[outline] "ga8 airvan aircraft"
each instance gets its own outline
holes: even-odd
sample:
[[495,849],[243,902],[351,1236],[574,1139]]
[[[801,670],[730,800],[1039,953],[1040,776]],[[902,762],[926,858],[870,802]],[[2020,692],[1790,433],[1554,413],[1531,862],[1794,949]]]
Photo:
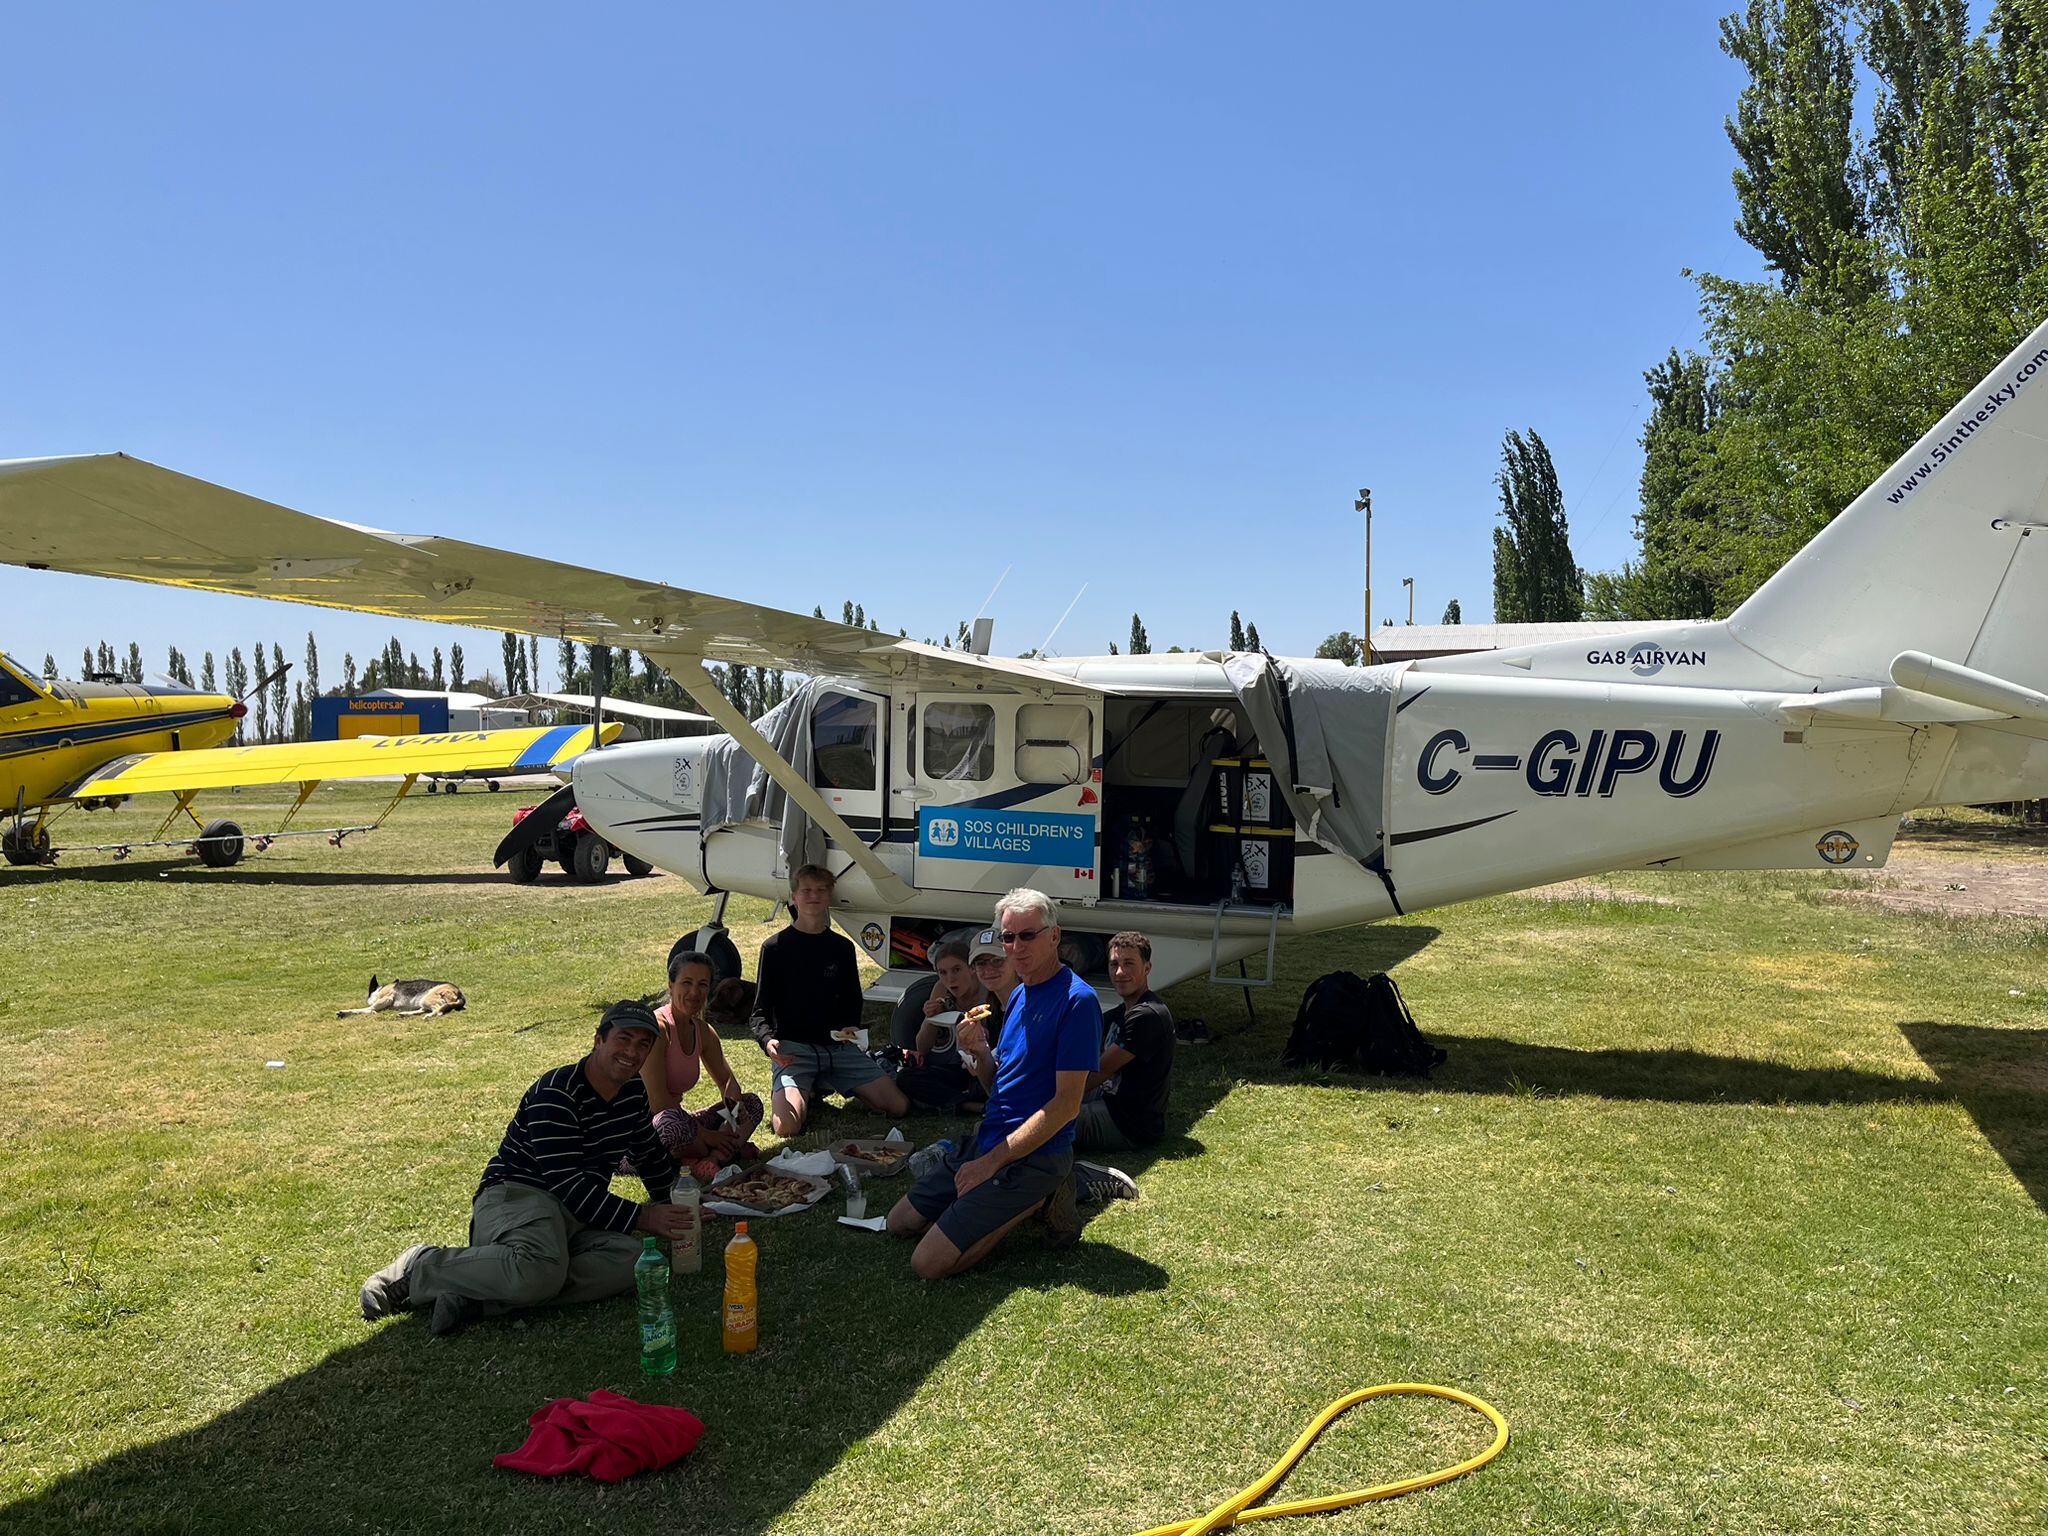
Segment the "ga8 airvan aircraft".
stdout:
[[[809,858],[843,865],[836,919],[879,962],[914,960],[943,928],[987,921],[995,894],[1028,883],[1061,899],[1065,929],[1085,942],[1134,925],[1152,935],[1159,986],[1267,951],[1281,938],[1613,869],[1819,868],[1882,865],[1904,811],[2048,794],[2048,325],[2044,325],[1729,618],[1487,653],[1363,667],[1236,653],[1016,661],[931,647],[835,623],[436,537],[386,533],[291,511],[118,454],[0,464],[0,551],[16,564],[574,639],[640,651],[667,669],[728,735],[585,752],[564,791],[608,841],[705,889],[781,897],[789,868]],[[742,718],[704,670],[707,661],[787,668],[809,679],[759,723]]]

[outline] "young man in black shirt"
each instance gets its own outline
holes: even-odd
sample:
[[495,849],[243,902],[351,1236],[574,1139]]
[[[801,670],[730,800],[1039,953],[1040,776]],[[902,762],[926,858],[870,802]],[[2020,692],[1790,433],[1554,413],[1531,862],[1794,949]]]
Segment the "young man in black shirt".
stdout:
[[[1127,1151],[1155,1144],[1163,1137],[1176,1035],[1170,1010],[1149,988],[1152,949],[1146,934],[1126,930],[1113,936],[1109,944],[1109,974],[1121,1003],[1105,1015],[1104,1043],[1099,1068],[1088,1076],[1088,1093],[1076,1122],[1076,1151]],[[1136,1183],[1121,1170],[1094,1163],[1076,1162],[1076,1176],[1083,1201],[1136,1197]]]
[[906,1114],[909,1103],[881,1065],[853,1042],[853,1031],[860,1026],[862,1003],[857,954],[851,942],[831,929],[830,914],[835,878],[820,865],[804,865],[792,874],[790,895],[795,922],[763,943],[758,966],[758,990],[749,1027],[774,1066],[771,1129],[782,1138],[799,1134],[820,1094],[835,1090],[889,1116]]

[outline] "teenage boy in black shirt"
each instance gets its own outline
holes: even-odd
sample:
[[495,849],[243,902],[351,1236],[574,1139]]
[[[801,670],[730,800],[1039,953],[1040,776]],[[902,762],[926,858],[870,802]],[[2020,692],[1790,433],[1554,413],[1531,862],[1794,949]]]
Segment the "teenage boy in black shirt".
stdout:
[[790,895],[795,922],[763,943],[758,966],[758,990],[749,1027],[774,1065],[771,1129],[785,1139],[800,1133],[818,1096],[835,1090],[891,1117],[906,1114],[909,1104],[881,1064],[854,1044],[850,1032],[860,1025],[862,1004],[857,954],[851,942],[831,929],[830,914],[835,878],[820,865],[804,865],[792,874]]
[[[1146,934],[1126,930],[1113,936],[1109,944],[1109,974],[1121,1004],[1105,1015],[1104,1046],[1098,1070],[1088,1076],[1088,1092],[1076,1121],[1076,1151],[1132,1150],[1155,1144],[1163,1137],[1176,1035],[1170,1010],[1149,988],[1152,949]],[[1136,1183],[1119,1169],[1077,1161],[1076,1174],[1081,1199],[1092,1202],[1137,1196]]]

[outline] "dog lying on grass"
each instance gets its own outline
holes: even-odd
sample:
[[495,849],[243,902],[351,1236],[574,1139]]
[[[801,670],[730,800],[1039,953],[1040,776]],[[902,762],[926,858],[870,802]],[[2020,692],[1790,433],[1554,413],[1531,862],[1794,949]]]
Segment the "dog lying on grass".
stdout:
[[365,1016],[390,1011],[402,1016],[436,1017],[466,1008],[466,1000],[461,990],[450,984],[428,980],[403,980],[381,985],[373,974],[369,984],[367,1002],[363,1008],[338,1011],[337,1017]]

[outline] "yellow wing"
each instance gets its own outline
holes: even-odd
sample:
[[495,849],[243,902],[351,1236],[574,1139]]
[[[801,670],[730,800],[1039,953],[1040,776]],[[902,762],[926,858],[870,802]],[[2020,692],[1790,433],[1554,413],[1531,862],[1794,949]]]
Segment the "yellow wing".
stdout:
[[[380,776],[468,772],[543,772],[562,765],[592,747],[591,726],[563,726],[279,744],[129,755],[105,764],[67,788],[58,799],[93,798]],[[603,726],[603,741],[614,741],[624,727],[614,721]]]

